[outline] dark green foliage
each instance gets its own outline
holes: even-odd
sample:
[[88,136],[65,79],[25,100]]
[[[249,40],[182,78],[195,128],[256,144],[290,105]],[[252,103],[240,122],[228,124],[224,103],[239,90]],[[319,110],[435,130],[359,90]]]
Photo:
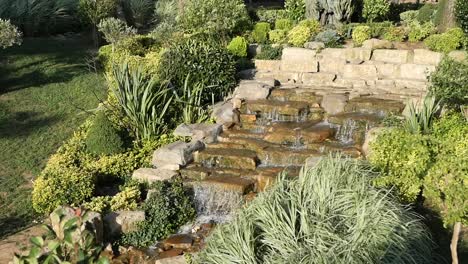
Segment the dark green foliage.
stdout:
[[418,10],[421,6],[421,4],[417,3],[393,3],[393,1],[390,5],[390,9],[388,14],[387,15],[387,19],[390,21],[395,22],[399,22],[400,20],[400,14],[406,11],[413,10]]
[[118,153],[124,151],[123,145],[123,141],[119,135],[117,130],[106,116],[104,111],[97,112],[97,114],[93,121],[93,122],[89,129],[87,134],[86,141],[87,150],[91,153],[95,155],[109,155]]
[[263,60],[277,60],[281,59],[283,47],[282,46],[278,46],[274,47],[271,45],[263,45],[260,53],[258,55],[257,53],[256,59]]
[[271,28],[269,23],[263,22],[259,22],[254,26],[254,30],[252,32],[252,37],[255,42],[260,43],[266,43],[268,39],[268,33],[270,32]]
[[418,10],[417,20],[422,23],[429,22],[434,20],[435,13],[437,9],[437,5],[428,3]]
[[288,31],[292,29],[293,27],[293,21],[289,19],[279,19],[275,21],[275,29],[278,30],[283,30]]
[[271,24],[274,24],[276,20],[281,19],[288,18],[286,10],[282,9],[268,9],[260,8],[256,11],[256,15],[257,17],[259,22],[267,22]]
[[468,1],[464,0],[457,0],[456,3],[455,9],[455,13],[457,20],[458,23],[467,35],[468,33]]
[[305,18],[306,10],[306,5],[304,0],[286,0],[285,3],[285,8],[288,18],[295,21],[299,21],[304,19]]
[[214,94],[214,99],[219,100],[229,93],[236,83],[235,74],[236,70],[234,57],[228,52],[224,46],[212,40],[212,41],[195,38],[187,38],[173,44],[166,53],[164,53],[161,59],[161,66],[159,70],[159,75],[162,80],[170,80],[173,85],[178,89],[182,89],[187,75],[190,74],[191,83],[199,83],[205,86],[205,90],[203,98],[203,103],[210,103],[212,98],[212,94]]
[[430,91],[435,95],[437,99],[441,100],[443,104],[445,104],[451,107],[455,107],[468,104],[468,61],[459,62],[447,57],[439,64],[436,71],[431,76],[431,82]]
[[125,16],[127,21],[132,25],[136,27],[141,28],[147,26],[150,19],[153,13],[154,9],[154,0],[128,0],[126,1],[122,1],[122,5]]
[[327,30],[322,32],[321,32],[316,36],[315,40],[318,41],[323,42],[327,48],[334,48],[339,47],[343,44],[343,40],[341,36],[334,30]]
[[385,21],[383,22],[379,22],[369,23],[365,24],[370,27],[371,31],[371,34],[372,38],[380,38],[387,32],[388,28],[392,26],[393,24],[393,23],[389,21]]
[[182,225],[193,219],[195,215],[194,205],[180,179],[170,182],[158,182],[151,186],[151,192],[150,196],[143,206],[146,216],[145,221],[141,223],[137,231],[131,233],[123,236],[122,243],[126,245],[143,246],[148,246],[160,239],[164,238],[173,233]]

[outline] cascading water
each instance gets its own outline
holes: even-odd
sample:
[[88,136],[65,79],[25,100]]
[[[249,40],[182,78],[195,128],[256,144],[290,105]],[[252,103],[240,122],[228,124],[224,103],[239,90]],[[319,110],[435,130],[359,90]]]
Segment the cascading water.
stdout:
[[355,120],[351,119],[347,119],[342,125],[338,126],[337,132],[336,135],[336,139],[340,141],[341,143],[345,144],[349,144],[353,143],[353,136],[355,132],[357,129],[357,124]]

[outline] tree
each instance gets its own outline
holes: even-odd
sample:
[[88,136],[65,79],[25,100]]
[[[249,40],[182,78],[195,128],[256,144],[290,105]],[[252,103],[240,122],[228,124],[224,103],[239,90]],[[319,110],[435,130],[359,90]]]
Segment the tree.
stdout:
[[333,0],[329,1],[325,0],[305,0],[306,10],[306,17],[308,18],[315,19],[320,21],[322,25],[329,24],[339,24],[345,22],[349,22],[355,8],[356,1],[352,0]]
[[118,4],[117,0],[80,0],[79,5],[79,10],[82,15],[92,24],[93,28],[93,35],[96,46],[98,43],[97,26],[101,20],[101,19],[112,16],[116,12]]

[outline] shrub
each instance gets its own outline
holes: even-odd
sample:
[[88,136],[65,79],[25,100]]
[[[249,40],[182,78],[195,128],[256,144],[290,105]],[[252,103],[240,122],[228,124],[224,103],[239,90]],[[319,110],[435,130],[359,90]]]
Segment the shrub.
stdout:
[[390,41],[396,41],[401,42],[405,40],[406,36],[406,32],[404,28],[403,27],[399,27],[391,26],[393,27],[389,27],[386,32],[383,36],[384,39]]
[[8,47],[10,47],[14,45],[21,45],[22,41],[22,34],[18,29],[17,27],[12,24],[9,20],[4,20],[0,18],[0,47],[4,49]]
[[151,186],[151,194],[145,203],[143,207],[145,211],[145,221],[140,224],[137,231],[124,235],[121,242],[126,245],[143,246],[148,246],[176,231],[182,225],[195,218],[195,211],[193,203],[189,198],[187,191],[180,180],[176,180],[172,182],[158,182]]
[[289,19],[279,19],[275,21],[275,29],[277,30],[281,30],[288,31],[292,29],[293,27],[293,21]]
[[284,19],[287,18],[287,14],[286,10],[282,9],[269,9],[259,8],[256,13],[257,17],[260,22],[266,22],[272,24],[274,24],[276,20],[280,19]]
[[88,210],[95,212],[102,213],[100,214],[105,214],[110,211],[110,205],[111,197],[109,196],[98,196],[96,197],[92,197],[90,201],[83,204],[83,207]]
[[227,47],[227,48],[231,53],[232,54],[239,57],[246,57],[247,55],[247,51],[248,45],[247,40],[243,37],[238,36],[238,37],[233,38]]
[[259,22],[261,23],[257,23],[254,27],[254,29],[252,32],[252,37],[255,42],[260,43],[266,43],[268,39],[268,34],[270,31],[270,24],[265,22]]
[[457,21],[461,28],[464,30],[465,34],[468,34],[468,2],[463,0],[457,0],[456,2],[455,11],[455,15],[457,19]]
[[114,44],[119,42],[123,40],[136,34],[136,30],[131,27],[128,27],[125,22],[119,19],[113,18],[105,18],[99,22],[98,26],[98,30],[103,33],[104,37],[108,43]]
[[447,53],[451,51],[455,50],[461,47],[466,40],[466,36],[464,34],[463,30],[459,28],[452,28],[441,34],[435,34],[428,37],[424,42],[426,46],[430,49],[435,51]]
[[426,38],[432,34],[436,32],[436,29],[432,22],[427,22],[423,24],[417,21],[414,21],[409,24],[409,29],[408,38],[410,42],[415,42],[420,41]]
[[122,4],[123,9],[126,19],[133,25],[139,28],[146,26],[151,17],[153,12],[154,0],[129,0],[127,1],[123,1]]
[[122,189],[121,191],[111,198],[110,202],[110,206],[112,211],[128,210],[135,210],[138,206],[137,202],[139,201],[141,194],[138,184],[134,186],[129,186]]
[[374,176],[370,170],[356,161],[337,158],[323,158],[314,168],[303,168],[299,177],[291,179],[281,176],[277,183],[246,206],[231,222],[216,229],[207,241],[206,247],[198,256],[198,263],[348,263],[429,263],[432,255],[432,244],[429,231],[422,222],[421,217],[400,204],[386,191],[373,188],[369,182]]
[[385,22],[376,22],[364,24],[370,27],[371,33],[371,37],[374,38],[379,38],[383,37],[383,36],[388,29],[389,27],[393,26],[392,22],[388,21],[383,21]]
[[429,89],[434,96],[443,103],[452,108],[468,104],[468,61],[458,62],[446,56],[437,67],[435,72],[433,72],[430,78],[431,83]]
[[358,26],[353,30],[352,37],[352,38],[355,44],[359,46],[363,44],[364,41],[370,39],[371,37],[371,30],[369,26]]
[[299,47],[303,47],[303,45],[311,39],[312,35],[312,33],[309,27],[301,25],[299,25],[295,27],[288,33],[288,43],[294,46]]
[[311,32],[311,37],[315,37],[320,31],[321,29],[320,22],[316,20],[312,19],[308,19],[300,21],[298,25],[300,26],[304,26],[309,28]]
[[287,40],[287,31],[278,29],[276,29],[269,32],[269,40],[273,43],[278,44],[282,44],[286,42]]
[[228,52],[225,47],[213,41],[205,41],[200,39],[191,38],[184,39],[173,44],[168,51],[163,54],[159,75],[162,80],[170,80],[173,85],[178,89],[182,89],[188,73],[192,83],[199,83],[205,87],[204,96],[201,103],[212,103],[212,94],[215,101],[220,100],[232,90],[236,84],[235,73],[236,73],[235,64],[235,59]]
[[438,5],[426,3],[423,7],[418,10],[417,19],[420,23],[432,22],[434,20],[434,16]]
[[243,27],[249,23],[249,19],[245,5],[243,0],[226,0],[221,2],[218,0],[189,0],[185,2],[183,12],[179,20],[181,28],[188,33],[201,33],[218,34],[223,36],[242,31]]
[[299,21],[305,18],[306,9],[305,2],[304,0],[286,0],[284,5],[288,18],[295,21]]
[[428,169],[432,162],[430,143],[428,136],[417,134],[413,134],[401,129],[393,129],[383,133],[377,137],[377,140],[371,144],[372,151],[369,160],[371,164],[379,168],[382,173],[381,177],[377,178],[375,182],[377,186],[394,187],[404,202],[415,202],[421,192],[423,181]]
[[405,25],[409,25],[412,22],[417,20],[418,14],[419,12],[416,10],[411,10],[403,12],[400,14],[400,18],[401,22]]
[[414,134],[419,133],[428,134],[431,132],[432,126],[435,118],[436,113],[441,109],[439,104],[434,97],[430,95],[426,95],[421,106],[415,105],[412,101],[409,105],[409,114],[406,120],[405,127],[407,131]]
[[182,123],[187,124],[201,123],[207,121],[210,116],[208,108],[215,102],[209,104],[203,101],[204,93],[206,88],[200,83],[192,83],[189,74],[186,78],[183,88],[178,90],[175,94],[176,98],[176,107],[177,119],[181,121]]
[[93,25],[97,25],[101,20],[105,18],[110,17],[117,11],[118,6],[118,2],[115,0],[102,0],[98,1],[94,0],[79,0],[79,10],[84,17],[90,21]]
[[257,53],[256,59],[263,60],[279,60],[281,59],[283,47],[281,46],[277,46],[275,47],[271,45],[263,45],[260,53],[258,55]]
[[315,38],[316,41],[323,42],[327,48],[335,48],[341,46],[341,45],[343,42],[341,35],[340,36],[336,30],[327,30],[323,32],[320,32]]
[[118,153],[124,150],[123,146],[123,142],[117,131],[107,117],[103,111],[100,111],[96,116],[92,124],[89,129],[87,134],[86,141],[87,150],[91,153],[98,156],[101,155],[109,155]]
[[364,0],[363,9],[363,16],[368,22],[372,22],[375,20],[379,19],[383,19],[388,13],[390,9],[390,1],[386,0]]

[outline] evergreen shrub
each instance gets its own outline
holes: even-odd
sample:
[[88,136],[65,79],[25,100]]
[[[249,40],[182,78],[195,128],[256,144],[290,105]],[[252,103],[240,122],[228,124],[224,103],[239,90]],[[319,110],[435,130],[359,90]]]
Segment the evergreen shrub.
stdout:
[[119,132],[110,121],[107,117],[104,111],[97,112],[97,114],[93,121],[93,122],[88,131],[86,139],[86,146],[88,151],[93,154],[98,156],[103,155],[110,155],[118,153],[123,152],[123,142],[119,134]]
[[260,22],[256,24],[255,24],[254,28],[252,32],[252,37],[255,42],[260,43],[266,43],[268,39],[268,33],[270,32],[271,28],[270,29],[270,24],[265,22]]
[[247,51],[248,45],[247,40],[243,37],[238,36],[238,37],[233,38],[227,47],[227,48],[231,53],[232,54],[238,57],[246,57],[247,55]]
[[363,44],[364,41],[370,39],[371,37],[371,28],[368,26],[358,26],[356,27],[355,27],[352,33],[352,38],[355,44],[355,45],[359,46]]
[[434,51],[447,53],[462,47],[466,41],[466,36],[461,28],[452,28],[441,34],[435,34],[428,37],[424,42],[426,46],[430,49]]

